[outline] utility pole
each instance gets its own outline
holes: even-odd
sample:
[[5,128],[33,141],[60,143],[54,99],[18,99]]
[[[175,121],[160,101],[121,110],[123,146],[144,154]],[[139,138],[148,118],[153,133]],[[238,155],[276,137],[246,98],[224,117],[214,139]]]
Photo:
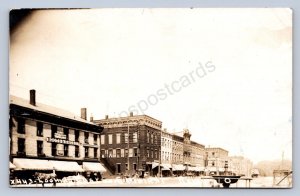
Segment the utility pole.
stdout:
[[126,168],[128,173],[126,174],[129,175],[129,167],[130,169],[129,162],[129,132],[130,134],[129,130],[129,126],[130,126],[128,122],[128,126],[127,139],[127,168]]

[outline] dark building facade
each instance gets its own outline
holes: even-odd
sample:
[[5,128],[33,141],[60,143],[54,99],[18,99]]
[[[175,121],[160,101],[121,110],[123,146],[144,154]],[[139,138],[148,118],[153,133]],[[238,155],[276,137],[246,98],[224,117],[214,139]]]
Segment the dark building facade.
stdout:
[[161,132],[162,122],[146,115],[134,115],[131,113],[129,117],[109,118],[107,115],[105,119],[99,120],[95,120],[92,122],[104,127],[104,129],[100,136],[101,154],[100,152],[101,160],[111,172],[113,174],[134,174],[140,171],[149,172],[149,174],[155,175],[158,171],[157,166],[160,161],[160,154]]
[[94,124],[86,120],[86,109],[82,109],[82,118],[77,117],[71,113],[54,107],[42,104],[36,102],[35,90],[31,90],[29,100],[13,96],[10,96],[9,126],[10,150],[10,165],[11,177],[15,178],[26,179],[32,178],[32,175],[37,172],[47,173],[52,172],[56,173],[57,178],[61,178],[78,173],[84,174],[88,174],[92,172],[98,172],[105,171],[105,168],[101,165],[99,160],[100,152],[100,137],[103,127]]

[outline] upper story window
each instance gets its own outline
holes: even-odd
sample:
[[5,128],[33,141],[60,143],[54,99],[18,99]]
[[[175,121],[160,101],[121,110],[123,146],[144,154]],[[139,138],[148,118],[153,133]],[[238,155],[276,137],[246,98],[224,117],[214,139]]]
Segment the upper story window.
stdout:
[[69,145],[65,144],[64,147],[64,156],[68,156],[69,152]]
[[109,144],[112,144],[113,142],[113,135],[111,134],[109,134],[108,137],[109,140],[108,141]]
[[54,138],[55,138],[55,134],[57,131],[57,126],[53,125],[51,125],[51,137]]
[[23,134],[25,134],[25,119],[19,118],[18,121],[18,127],[17,132]]
[[25,151],[25,139],[23,138],[18,138],[18,152],[24,153]]
[[88,147],[84,147],[85,151],[85,157],[88,157],[89,155],[89,148]]
[[87,132],[85,132],[84,135],[84,143],[88,144],[89,143],[89,139],[88,141],[89,137],[89,133]]
[[75,138],[75,142],[79,142],[79,130],[75,130],[74,132]]
[[128,133],[124,133],[124,142],[127,143],[129,142]]
[[38,155],[42,155],[43,153],[43,141],[37,141],[37,153]]
[[75,157],[79,157],[79,146],[75,146]]
[[43,136],[43,123],[42,122],[38,122],[36,123],[37,129],[37,136]]
[[148,130],[147,135],[147,143],[151,142],[150,141],[150,134]]
[[119,133],[117,134],[116,135],[116,143],[119,144],[121,143],[121,134]]
[[105,144],[105,135],[101,135],[101,145]]
[[98,135],[96,134],[93,135],[94,141],[94,145],[97,145],[98,137]]
[[66,135],[66,140],[69,140],[69,129],[68,128],[65,128],[63,129],[64,133],[65,137]]
[[134,132],[133,135],[133,143],[137,143],[138,139],[138,137],[137,132]]

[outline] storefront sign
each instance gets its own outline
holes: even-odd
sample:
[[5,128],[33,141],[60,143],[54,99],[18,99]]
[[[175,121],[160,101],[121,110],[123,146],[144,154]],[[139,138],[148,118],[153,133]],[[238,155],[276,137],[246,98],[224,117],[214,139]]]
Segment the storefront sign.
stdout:
[[60,139],[47,137],[47,142],[49,142],[63,144],[78,145],[79,145],[79,142],[71,141],[63,139]]

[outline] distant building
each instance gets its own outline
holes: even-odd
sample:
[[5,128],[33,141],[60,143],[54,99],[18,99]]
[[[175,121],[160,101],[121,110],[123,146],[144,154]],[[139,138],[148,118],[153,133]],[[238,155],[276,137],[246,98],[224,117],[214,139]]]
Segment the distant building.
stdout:
[[73,175],[79,172],[89,177],[91,172],[97,172],[106,171],[99,161],[100,147],[100,141],[99,136],[103,128],[86,120],[86,109],[82,109],[82,118],[77,117],[71,113],[64,110],[36,102],[36,97],[35,90],[30,90],[30,100],[28,100],[10,95],[9,116],[10,160],[11,173],[11,177],[26,179],[32,178],[35,172],[45,172],[43,173],[55,172],[58,178],[62,178],[66,176]]
[[228,170],[237,175],[240,175],[251,176],[252,166],[253,168],[253,163],[248,159],[242,156],[232,156],[228,157],[228,166],[229,166]]
[[218,147],[208,147],[206,148],[205,149],[205,164],[207,173],[213,173],[218,174],[216,173],[224,172],[225,161],[228,161],[228,151],[222,148]]
[[95,120],[93,122],[105,128],[101,134],[101,159],[106,165],[108,167],[112,174],[134,174],[140,171],[148,172],[155,176],[159,172],[158,166],[160,162],[161,142],[161,134],[162,122],[147,115],[133,115],[132,113],[127,117],[113,118],[105,117],[105,119]]

